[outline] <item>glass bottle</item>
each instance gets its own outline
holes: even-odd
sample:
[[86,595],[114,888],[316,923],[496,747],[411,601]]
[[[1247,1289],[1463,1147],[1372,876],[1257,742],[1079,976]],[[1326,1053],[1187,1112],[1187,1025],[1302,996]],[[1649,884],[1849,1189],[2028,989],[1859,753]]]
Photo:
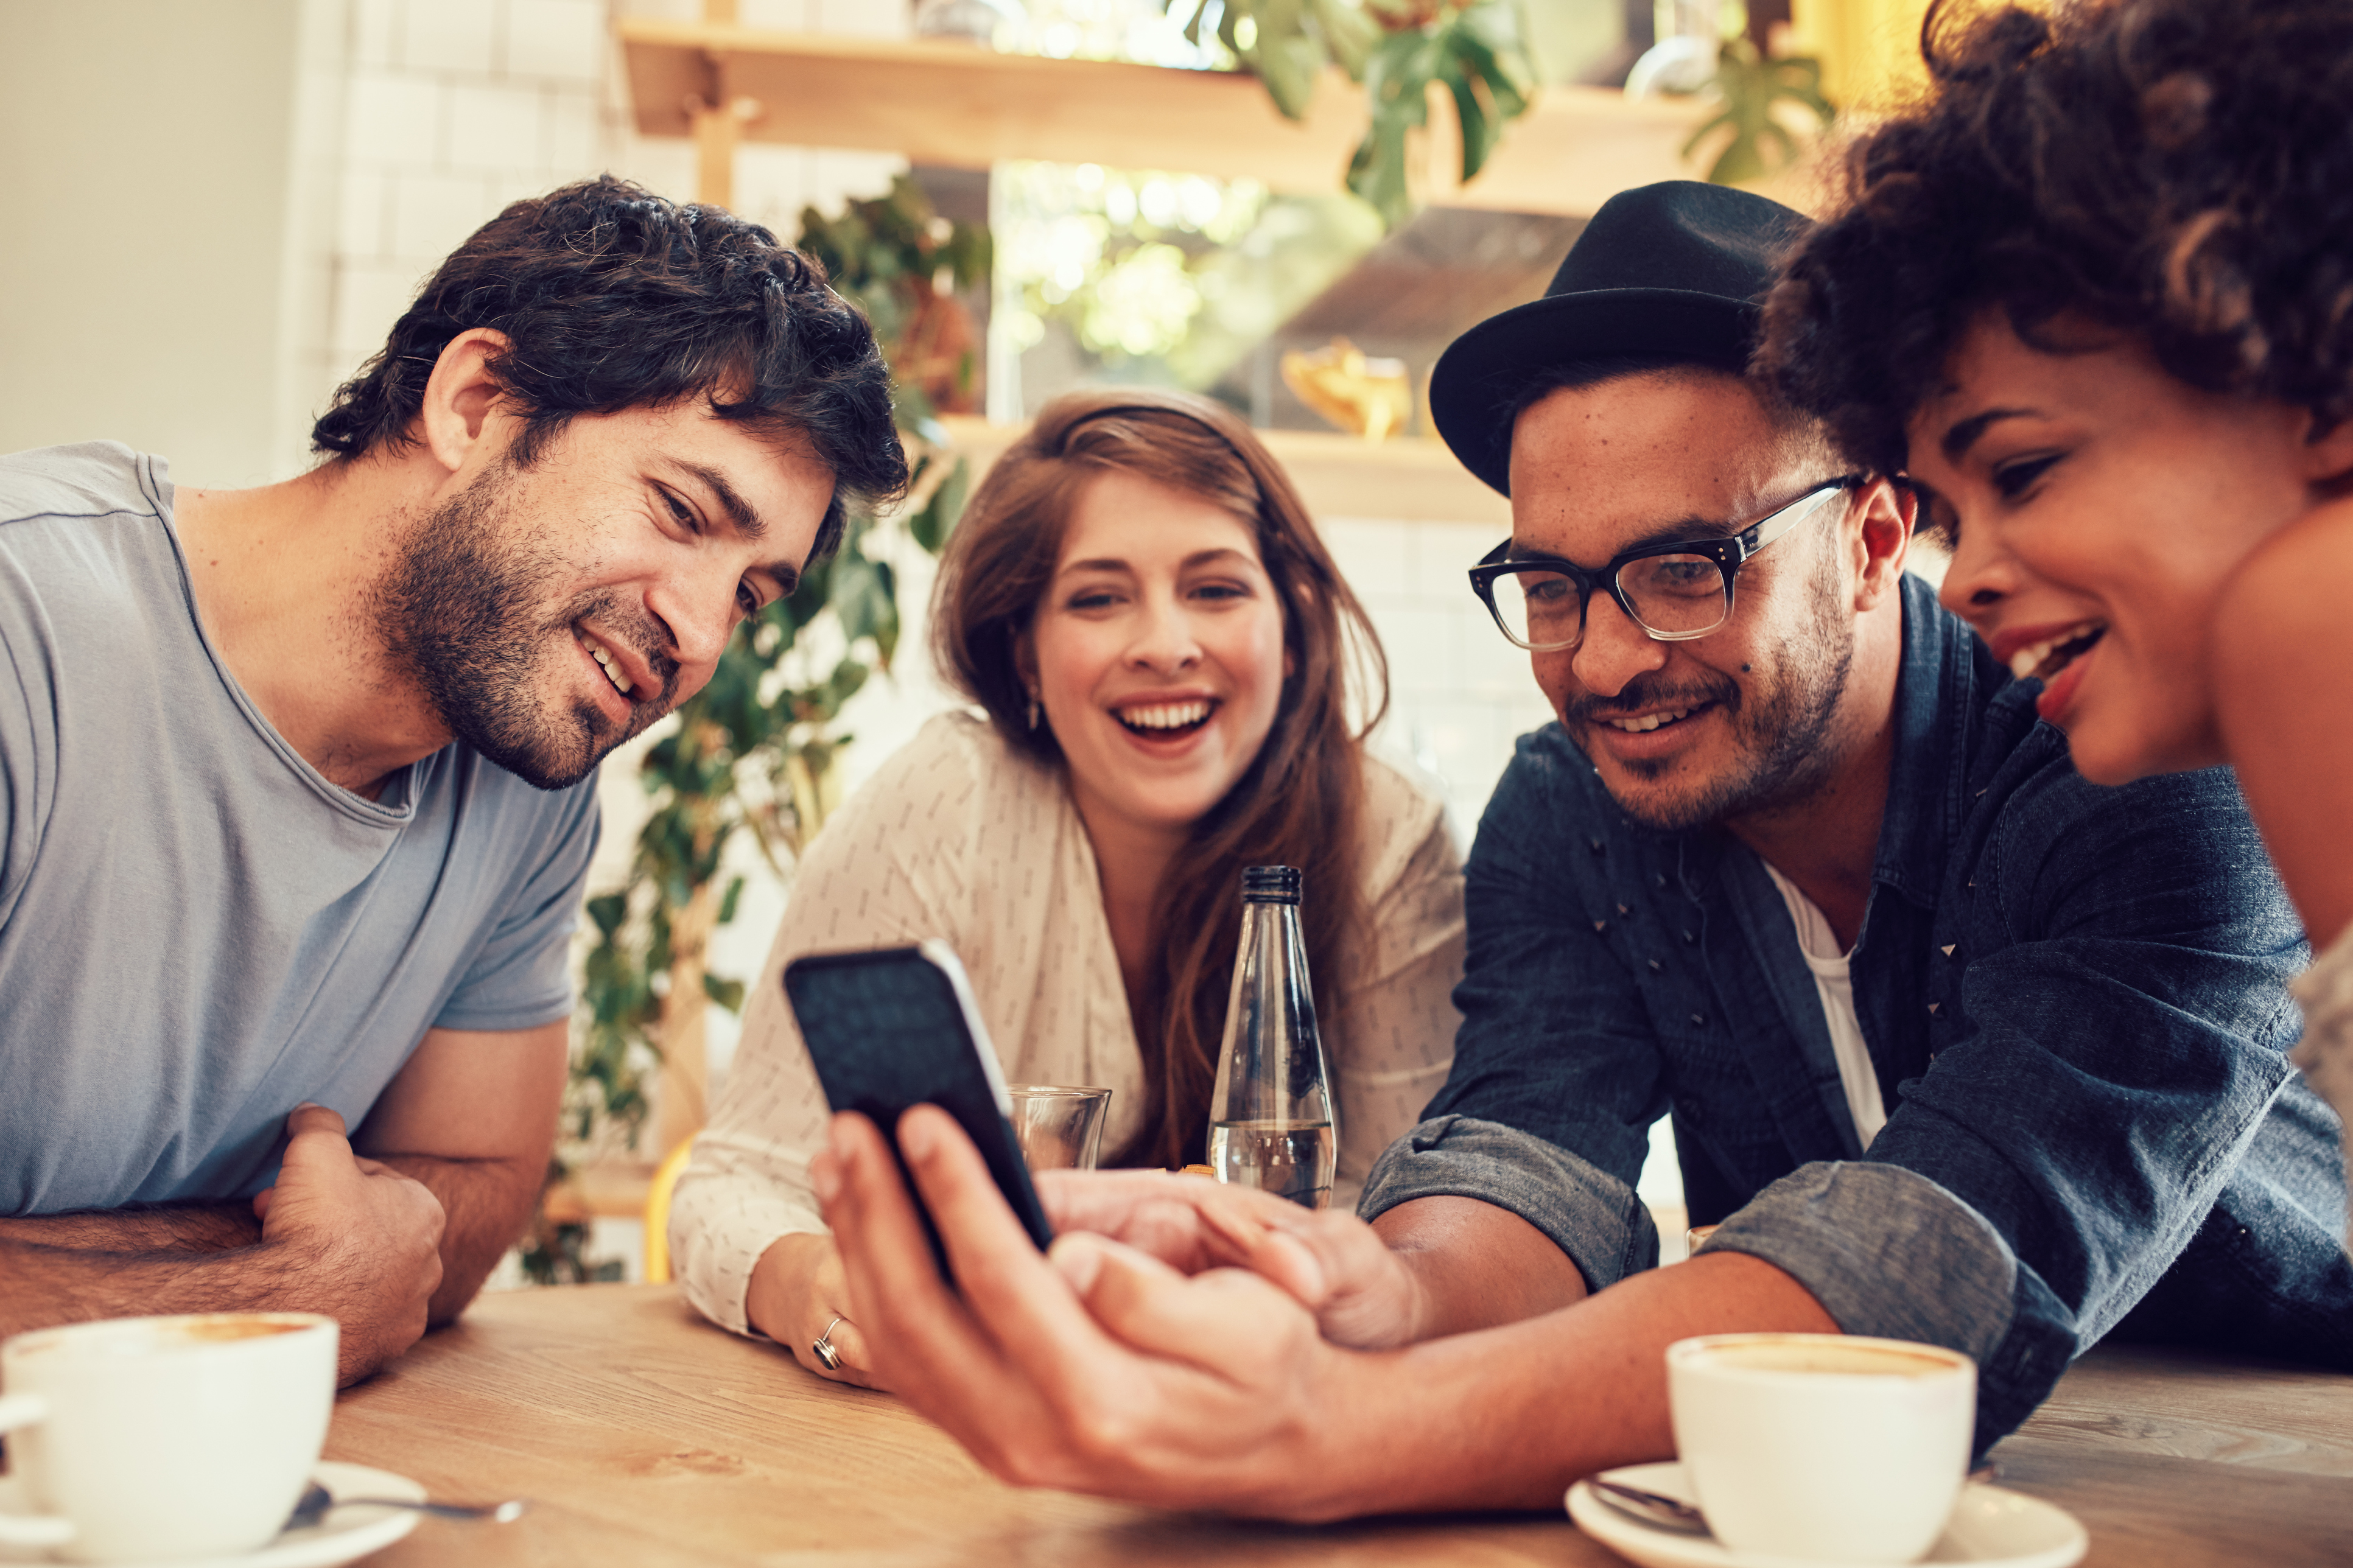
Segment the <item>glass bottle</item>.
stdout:
[[1243,918],[1211,1108],[1209,1164],[1219,1181],[1266,1189],[1311,1208],[1324,1208],[1330,1201],[1336,1160],[1336,1125],[1328,1066],[1321,1045],[1299,921],[1302,873],[1292,867],[1263,866],[1246,868],[1242,877]]

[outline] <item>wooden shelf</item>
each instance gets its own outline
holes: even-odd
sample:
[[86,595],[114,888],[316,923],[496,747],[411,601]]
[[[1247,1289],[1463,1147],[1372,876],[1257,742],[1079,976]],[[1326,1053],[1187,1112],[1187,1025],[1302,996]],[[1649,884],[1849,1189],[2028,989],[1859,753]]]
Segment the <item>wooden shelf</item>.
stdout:
[[[1285,193],[1333,193],[1366,124],[1363,89],[1329,71],[1303,122],[1282,120],[1259,81],[1246,75],[1001,54],[965,44],[779,32],[725,24],[633,17],[617,21],[640,133],[677,138],[696,132],[696,105],[738,105],[743,139],[791,144],[897,152],[918,163],[979,168],[1005,159],[1035,159],[1256,178]],[[1614,89],[1554,86],[1510,128],[1485,171],[1467,187],[1444,177],[1460,155],[1451,102],[1437,93],[1425,163],[1435,172],[1425,194],[1434,204],[1587,216],[1614,192],[1659,180],[1698,177],[1678,151],[1706,111],[1686,100],[1630,100]]]
[[578,1166],[545,1195],[545,1214],[554,1223],[585,1223],[599,1217],[642,1218],[655,1170],[654,1164],[643,1161],[617,1160]]

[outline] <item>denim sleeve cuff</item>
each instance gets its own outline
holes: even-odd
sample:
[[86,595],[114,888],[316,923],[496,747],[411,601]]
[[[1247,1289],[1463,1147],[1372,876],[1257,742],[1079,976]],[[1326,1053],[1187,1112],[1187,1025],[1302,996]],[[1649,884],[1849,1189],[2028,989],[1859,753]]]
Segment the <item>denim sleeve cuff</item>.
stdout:
[[1465,1196],[1507,1209],[1544,1232],[1580,1269],[1589,1291],[1598,1291],[1658,1262],[1659,1241],[1652,1219],[1632,1188],[1568,1151],[1511,1127],[1469,1117],[1448,1115],[1425,1121],[1383,1152],[1367,1179],[1358,1212],[1367,1222],[1402,1203],[1431,1196]]
[[1774,1264],[1805,1286],[1844,1332],[1941,1345],[1985,1363],[2008,1332],[2014,1314],[2018,1264],[2003,1237],[1977,1211],[1931,1179],[1903,1167],[1867,1162],[1809,1163],[1770,1186],[1720,1226],[1699,1250],[1744,1253]]

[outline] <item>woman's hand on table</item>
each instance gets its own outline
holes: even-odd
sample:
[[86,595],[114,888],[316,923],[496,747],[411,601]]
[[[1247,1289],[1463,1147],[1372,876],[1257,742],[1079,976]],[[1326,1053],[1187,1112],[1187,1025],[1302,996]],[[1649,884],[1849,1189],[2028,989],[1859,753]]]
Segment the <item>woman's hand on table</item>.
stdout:
[[1273,1194],[1196,1175],[1142,1171],[1104,1173],[1054,1171],[1036,1178],[1041,1201],[1057,1233],[1090,1232],[1119,1241],[1188,1275],[1225,1267],[1246,1268],[1282,1288],[1315,1315],[1320,1331],[1332,1342],[1359,1349],[1388,1349],[1414,1341],[1422,1314],[1419,1279],[1368,1225],[1345,1211],[1314,1211]]
[[[874,1377],[867,1337],[851,1312],[850,1296],[840,1254],[831,1237],[818,1233],[799,1233],[780,1237],[759,1258],[746,1292],[746,1316],[753,1327],[786,1348],[803,1367],[832,1381],[879,1390],[888,1386]],[[822,1336],[834,1350],[839,1365],[828,1368],[812,1348]]]
[[1203,1506],[1307,1521],[1336,1518],[1365,1508],[1350,1472],[1365,1457],[1367,1420],[1355,1411],[1356,1357],[1328,1343],[1293,1296],[1248,1269],[1217,1268],[1188,1277],[1134,1247],[1076,1231],[1041,1256],[996,1189],[977,1152],[944,1111],[918,1106],[901,1120],[900,1143],[948,1248],[958,1286],[941,1279],[914,1207],[880,1131],[856,1113],[835,1117],[830,1149],[811,1163],[812,1179],[838,1242],[877,1374],[1005,1480],[1178,1506]]

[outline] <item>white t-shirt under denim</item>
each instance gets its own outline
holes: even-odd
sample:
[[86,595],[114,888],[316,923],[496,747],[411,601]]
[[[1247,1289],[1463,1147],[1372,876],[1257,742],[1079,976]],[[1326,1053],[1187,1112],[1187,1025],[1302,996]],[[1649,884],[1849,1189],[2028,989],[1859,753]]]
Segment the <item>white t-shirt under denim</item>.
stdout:
[[[717,1323],[744,1332],[745,1290],[755,1261],[781,1236],[825,1229],[807,1184],[807,1163],[821,1145],[829,1111],[779,987],[783,965],[799,954],[945,939],[962,960],[1008,1081],[1111,1087],[1103,1149],[1118,1148],[1138,1129],[1144,1096],[1141,1058],[1103,904],[1096,859],[1060,771],[1018,753],[984,720],[955,713],[935,718],[838,813],[806,852],[776,942],[747,1003],[742,1046],[673,1199],[670,1246],[689,1299]],[[1314,976],[1339,1101],[1341,1142],[1335,1205],[1351,1205],[1376,1157],[1415,1123],[1448,1073],[1459,1016],[1451,999],[1464,957],[1462,873],[1438,803],[1389,766],[1367,758],[1360,859],[1372,940],[1356,974]]]
[[1849,952],[1841,945],[1827,918],[1796,885],[1768,863],[1760,860],[1789,910],[1802,954],[1814,978],[1845,1095],[1862,1146],[1867,1150],[1887,1120],[1876,1070],[1861,1026],[1853,997]]
[[2289,1058],[2304,1071],[2307,1081],[2346,1124],[2345,1141],[2347,1171],[2353,1172],[2353,927],[2348,927],[2289,985],[2306,1017],[2305,1032]]

